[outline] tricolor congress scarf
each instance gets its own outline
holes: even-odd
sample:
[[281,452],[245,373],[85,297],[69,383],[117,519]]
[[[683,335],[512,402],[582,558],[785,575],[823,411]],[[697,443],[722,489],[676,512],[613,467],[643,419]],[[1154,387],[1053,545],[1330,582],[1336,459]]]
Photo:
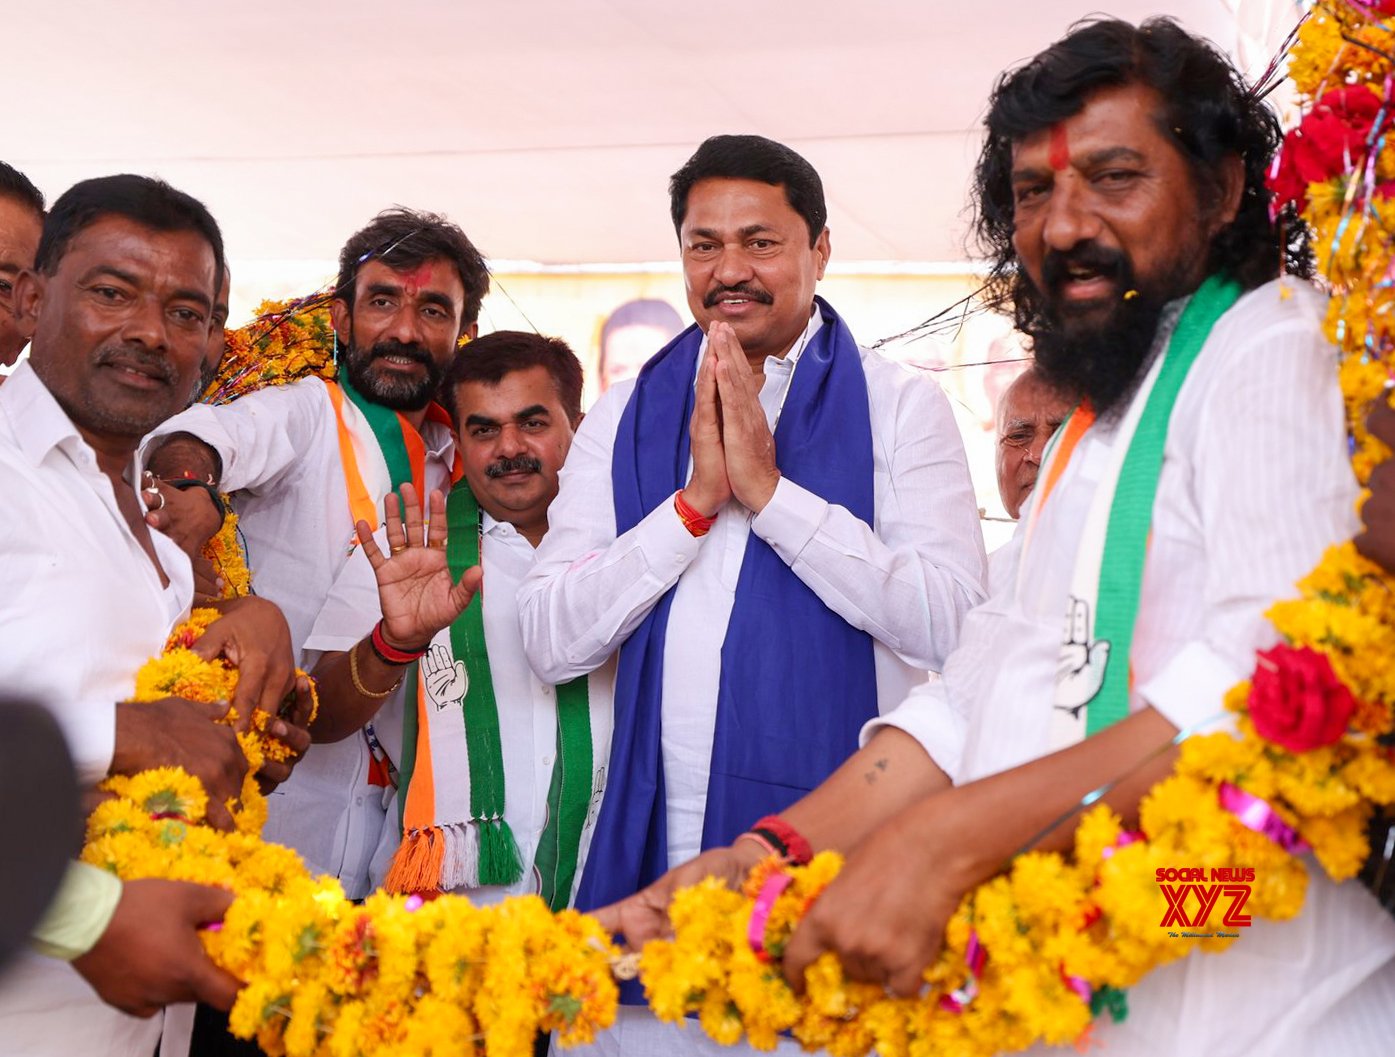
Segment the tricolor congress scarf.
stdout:
[[[523,868],[515,836],[503,816],[506,794],[498,712],[485,644],[482,592],[453,624],[439,634],[428,654],[408,673],[398,796],[403,839],[383,884],[391,892],[444,891],[462,886],[505,885],[519,881]],[[557,687],[557,754],[549,789],[547,821],[534,859],[543,897],[555,911],[564,908],[570,900],[592,790],[593,752],[587,680],[583,677]],[[344,379],[327,385],[337,418],[341,453],[353,517],[378,526],[377,508],[357,450],[361,442],[343,396],[368,425],[383,455],[393,492],[411,480],[424,503],[425,444],[402,415],[368,400]],[[454,579],[480,561],[480,511],[474,495],[462,479],[458,454],[447,504],[447,562]],[[427,418],[451,426],[449,416],[433,402]]]
[[[482,591],[450,626],[438,634],[409,687],[404,731],[398,795],[403,838],[384,883],[386,890],[400,892],[446,891],[463,886],[510,885],[522,878],[523,866],[516,838],[504,817],[506,789],[498,707],[486,645],[483,611],[486,596]],[[557,749],[547,801],[547,819],[534,859],[542,896],[555,911],[569,905],[592,791],[593,749],[587,678],[583,676],[556,687]],[[447,561],[453,579],[481,561],[481,518],[479,505],[464,481],[455,483],[447,501]]]
[[[872,639],[828,608],[754,531],[749,535],[720,660],[721,670],[702,847],[727,844],[763,815],[783,809],[824,780],[855,749],[861,724],[878,713]],[[666,593],[620,649],[610,774],[577,904],[585,910],[636,892],[669,868],[661,740],[661,691],[668,620],[675,588]],[[825,321],[799,359],[775,433],[778,466],[785,477],[872,524],[874,512],[872,441],[867,386],[858,349],[845,324],[821,298],[815,302]],[[702,331],[692,325],[644,367],[618,427],[612,465],[617,535],[625,533],[686,483],[689,467],[689,429]],[[720,516],[741,517],[740,510],[730,509]]]
[[[1107,727],[1127,716],[1132,682],[1130,655],[1167,432],[1178,393],[1214,325],[1242,294],[1239,285],[1212,275],[1189,299],[1162,355],[1156,359],[1121,420],[1110,460],[1092,499],[1083,528],[1072,575],[1054,697],[1050,735],[1052,750],[1068,746]],[[1039,517],[1074,450],[1096,417],[1086,404],[1074,410],[1048,451],[1025,530],[1023,563]]]

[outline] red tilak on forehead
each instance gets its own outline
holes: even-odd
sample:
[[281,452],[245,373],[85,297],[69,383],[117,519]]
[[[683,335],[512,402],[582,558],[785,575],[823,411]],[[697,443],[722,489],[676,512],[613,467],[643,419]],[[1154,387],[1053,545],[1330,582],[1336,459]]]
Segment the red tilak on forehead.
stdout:
[[1054,171],[1062,171],[1069,166],[1070,158],[1069,146],[1066,133],[1063,124],[1057,123],[1050,127],[1049,152],[1049,163]]
[[431,269],[429,261],[421,264],[413,270],[404,274],[403,278],[406,293],[410,296],[415,296],[427,282],[430,276]]

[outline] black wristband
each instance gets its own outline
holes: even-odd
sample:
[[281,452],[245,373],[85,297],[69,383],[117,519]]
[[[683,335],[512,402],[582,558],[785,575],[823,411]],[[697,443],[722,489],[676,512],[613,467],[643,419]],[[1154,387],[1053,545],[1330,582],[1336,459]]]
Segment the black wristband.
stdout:
[[747,832],[757,836],[769,844],[779,855],[783,859],[787,861],[791,858],[789,847],[780,836],[769,829],[757,826],[751,828]]
[[217,488],[207,482],[193,478],[178,478],[173,480],[167,479],[161,479],[164,484],[181,491],[191,488],[199,488],[206,491],[220,515],[220,519],[226,520],[228,508]]

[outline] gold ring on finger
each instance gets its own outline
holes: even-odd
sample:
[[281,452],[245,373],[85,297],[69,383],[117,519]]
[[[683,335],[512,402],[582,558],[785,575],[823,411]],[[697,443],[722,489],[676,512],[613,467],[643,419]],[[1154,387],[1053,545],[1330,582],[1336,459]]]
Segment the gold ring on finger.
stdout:
[[390,556],[395,557],[408,549],[406,544],[390,545]]
[[428,541],[428,546],[433,549],[441,550],[445,550],[447,545],[445,540],[438,541]]

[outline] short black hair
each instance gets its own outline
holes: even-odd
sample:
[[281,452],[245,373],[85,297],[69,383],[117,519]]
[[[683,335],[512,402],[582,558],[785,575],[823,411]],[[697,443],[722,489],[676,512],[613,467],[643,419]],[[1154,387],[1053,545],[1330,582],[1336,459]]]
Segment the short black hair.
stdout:
[[1202,203],[1218,198],[1225,160],[1238,156],[1244,165],[1244,188],[1236,218],[1213,238],[1209,249],[1208,272],[1225,274],[1249,290],[1278,276],[1281,263],[1286,273],[1309,278],[1314,269],[1306,229],[1291,203],[1271,219],[1265,176],[1282,134],[1274,112],[1248,87],[1232,63],[1212,43],[1188,33],[1170,18],[1154,17],[1136,26],[1116,19],[1102,18],[1077,22],[1067,35],[1026,63],[1001,75],[990,98],[985,141],[975,172],[975,233],[991,264],[985,299],[993,307],[1011,307],[1019,328],[1029,333],[1041,320],[1042,300],[1019,267],[1013,243],[1014,203],[1011,175],[1013,143],[1080,112],[1094,91],[1137,83],[1155,91],[1164,103],[1157,125],[1186,161]]
[[26,175],[7,163],[0,161],[0,198],[11,198],[29,207],[42,220],[45,213],[45,200],[43,195]]
[[340,252],[336,296],[353,309],[356,277],[361,265],[370,259],[378,259],[396,271],[407,271],[435,258],[447,259],[455,267],[464,287],[462,329],[477,321],[482,302],[490,287],[489,270],[483,257],[460,227],[440,215],[398,206],[382,211],[366,226],[350,237]]
[[758,135],[718,135],[706,139],[688,160],[670,179],[671,214],[675,229],[680,237],[690,191],[695,184],[705,179],[746,179],[783,187],[789,206],[807,222],[811,248],[827,226],[827,210],[822,183],[818,173],[806,159],[787,146]]
[[202,202],[158,179],[134,174],[120,174],[85,180],[75,184],[59,197],[45,219],[35,259],[35,269],[42,274],[54,275],[73,238],[105,215],[122,216],[157,231],[166,232],[192,231],[203,237],[214,252],[216,270],[211,298],[216,298],[225,267],[223,242],[219,226]]
[[497,331],[468,342],[455,356],[442,388],[442,399],[458,428],[462,425],[455,402],[455,388],[465,382],[481,382],[497,386],[508,374],[538,366],[546,368],[552,377],[564,412],[574,424],[580,416],[583,373],[579,360],[566,342],[560,339],[522,331]]

